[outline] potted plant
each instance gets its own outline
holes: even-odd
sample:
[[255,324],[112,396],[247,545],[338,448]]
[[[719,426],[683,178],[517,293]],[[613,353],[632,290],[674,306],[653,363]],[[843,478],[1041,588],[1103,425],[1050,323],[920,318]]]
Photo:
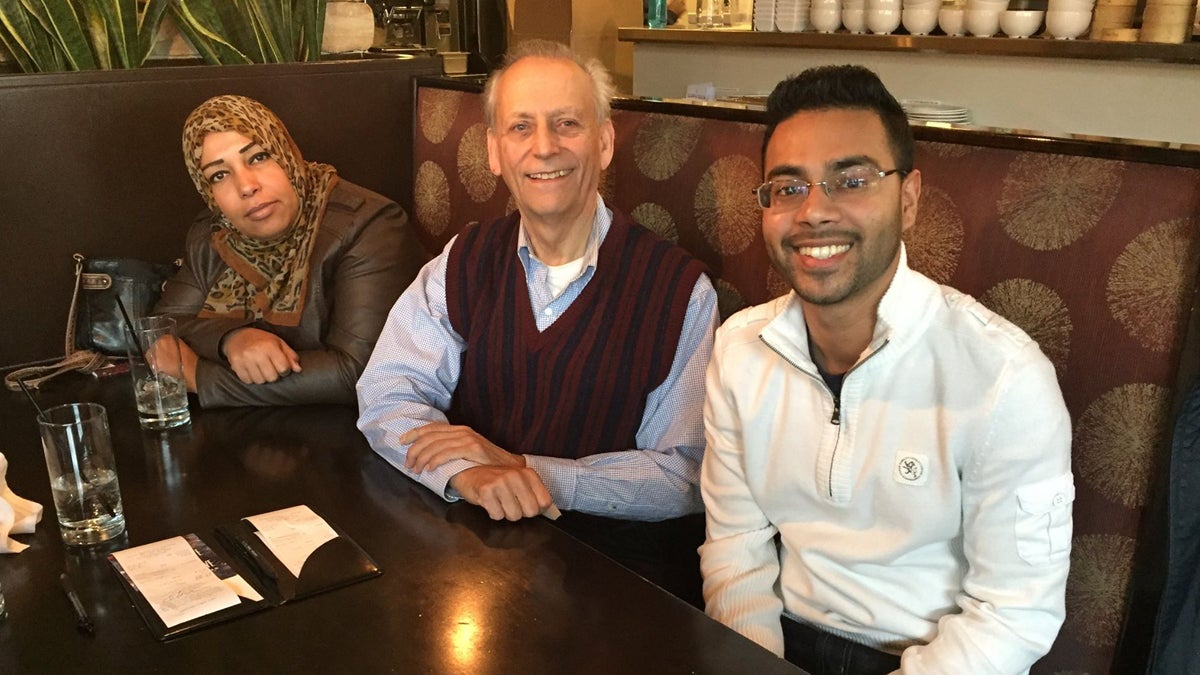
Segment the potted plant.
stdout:
[[141,67],[154,45],[155,38],[168,11],[181,32],[206,62],[213,64],[263,63],[320,60],[326,0],[0,0],[0,45],[24,72],[126,68]]

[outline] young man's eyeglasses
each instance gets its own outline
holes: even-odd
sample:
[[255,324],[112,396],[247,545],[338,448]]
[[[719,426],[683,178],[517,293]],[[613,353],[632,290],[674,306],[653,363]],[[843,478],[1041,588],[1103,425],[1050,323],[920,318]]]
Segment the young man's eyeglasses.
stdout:
[[868,166],[854,166],[841,171],[822,181],[810,182],[795,178],[774,178],[753,189],[760,207],[764,209],[786,209],[799,207],[804,201],[813,187],[820,186],[828,197],[835,202],[866,193],[888,176],[898,174],[903,178],[909,171],[897,169],[884,171]]

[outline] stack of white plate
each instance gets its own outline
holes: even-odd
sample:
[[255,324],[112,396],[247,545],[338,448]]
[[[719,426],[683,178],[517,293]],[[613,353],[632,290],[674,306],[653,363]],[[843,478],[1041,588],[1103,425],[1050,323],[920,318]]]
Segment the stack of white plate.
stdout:
[[957,124],[966,124],[970,122],[970,114],[968,108],[943,103],[938,101],[904,100],[901,104],[908,118],[913,121],[939,122]]
[[810,0],[775,0],[775,25],[779,31],[788,32],[803,32],[809,28]]
[[753,21],[754,30],[759,31],[776,31],[775,16],[776,0],[754,0]]

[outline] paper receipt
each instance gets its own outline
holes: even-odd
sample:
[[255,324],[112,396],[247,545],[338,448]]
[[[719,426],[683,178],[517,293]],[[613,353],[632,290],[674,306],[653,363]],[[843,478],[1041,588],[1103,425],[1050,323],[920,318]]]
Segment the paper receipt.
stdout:
[[168,628],[240,603],[236,593],[223,583],[199,557],[185,538],[180,536],[112,553],[132,584],[145,598]]
[[324,520],[305,505],[301,505],[250,517],[245,519],[257,529],[256,533],[263,542],[297,579],[304,562],[319,546],[337,537],[337,533]]

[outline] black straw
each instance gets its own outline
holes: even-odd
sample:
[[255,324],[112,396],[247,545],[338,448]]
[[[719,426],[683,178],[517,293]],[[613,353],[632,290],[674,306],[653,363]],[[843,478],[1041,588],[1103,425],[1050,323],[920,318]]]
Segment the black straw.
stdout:
[[116,300],[118,307],[126,325],[133,339],[133,344],[140,358],[143,362],[147,361],[145,354],[142,349],[139,338],[133,324],[119,295],[117,295]]
[[44,412],[33,396],[23,380],[17,379],[17,381],[21,389],[25,394],[36,410],[39,418],[42,422],[47,423],[49,422],[48,418],[45,416]]

